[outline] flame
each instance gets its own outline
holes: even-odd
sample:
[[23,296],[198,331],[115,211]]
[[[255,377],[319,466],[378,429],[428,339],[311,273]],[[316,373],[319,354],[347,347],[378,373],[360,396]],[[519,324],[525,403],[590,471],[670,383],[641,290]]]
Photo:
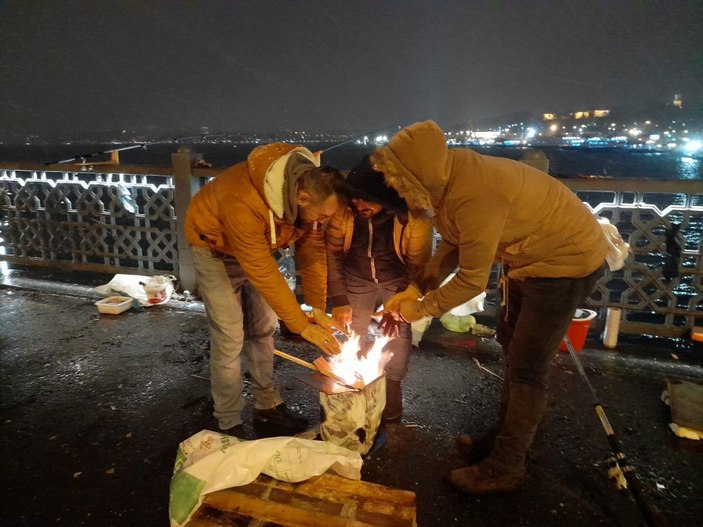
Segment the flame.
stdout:
[[384,366],[392,357],[392,353],[381,351],[390,339],[386,337],[380,337],[375,340],[373,345],[366,355],[360,357],[358,353],[360,349],[359,340],[359,335],[352,333],[348,340],[342,344],[342,348],[340,353],[329,358],[329,363],[333,372],[348,384],[353,385],[361,379],[364,385],[368,385],[383,374]]

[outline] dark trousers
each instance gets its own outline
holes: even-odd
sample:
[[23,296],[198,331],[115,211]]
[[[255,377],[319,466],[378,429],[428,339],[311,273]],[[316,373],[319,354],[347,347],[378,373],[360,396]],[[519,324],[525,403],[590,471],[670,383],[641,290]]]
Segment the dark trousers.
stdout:
[[[360,336],[360,342],[363,350],[367,339],[368,327],[371,321],[371,316],[375,311],[378,305],[385,302],[398,292],[399,285],[406,283],[403,277],[380,283],[366,280],[351,274],[346,274],[347,297],[352,308],[352,315],[351,330]],[[410,324],[402,323],[400,329],[400,335],[385,346],[384,350],[393,352],[393,357],[385,368],[387,379],[395,381],[402,381],[407,372],[409,356],[412,345],[412,337]]]
[[530,278],[520,281],[509,279],[498,326],[497,337],[502,346],[505,360],[505,370],[498,422],[494,430],[497,435],[491,458],[500,464],[524,470],[524,460],[546,408],[550,365],[578,307],[584,303],[604,270],[599,269],[593,273],[583,278]]

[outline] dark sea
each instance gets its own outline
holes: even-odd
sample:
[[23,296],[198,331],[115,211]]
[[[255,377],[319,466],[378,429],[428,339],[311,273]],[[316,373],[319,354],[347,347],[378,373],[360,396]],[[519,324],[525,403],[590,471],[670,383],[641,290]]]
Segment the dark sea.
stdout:
[[[613,148],[539,147],[549,159],[549,174],[558,177],[573,177],[591,175],[624,178],[669,180],[703,180],[703,159],[687,157],[671,152],[644,152]],[[58,145],[0,145],[0,162],[30,162],[43,164],[131,145],[111,144],[62,144]],[[214,167],[226,167],[244,160],[256,144],[246,143],[234,143],[202,142],[188,145]],[[305,143],[312,151],[322,151],[322,163],[333,166],[341,170],[348,170],[364,156],[372,152],[376,146],[352,143],[337,145],[329,143]],[[152,144],[144,148],[131,149],[119,153],[122,164],[140,164],[171,165],[171,156],[181,145],[173,142]],[[520,160],[530,149],[520,147],[472,147],[465,147],[482,154]],[[90,156],[87,161],[100,161],[108,156]]]

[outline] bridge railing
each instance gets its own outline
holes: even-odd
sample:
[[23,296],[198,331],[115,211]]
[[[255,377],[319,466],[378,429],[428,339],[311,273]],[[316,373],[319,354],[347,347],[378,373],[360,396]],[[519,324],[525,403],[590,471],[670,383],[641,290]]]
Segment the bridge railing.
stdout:
[[[171,167],[108,165],[58,165],[50,166],[10,163],[0,163],[0,259],[19,264],[108,273],[171,274],[178,276],[182,288],[195,290],[195,277],[189,248],[183,233],[183,218],[191,197],[207,179],[216,175],[220,169],[193,167],[193,154],[186,149],[172,155]],[[609,218],[633,249],[624,268],[616,272],[607,272],[588,301],[589,306],[602,312],[608,307],[623,308],[621,331],[674,337],[686,334],[692,325],[703,325],[703,181],[676,181],[592,179],[563,179],[565,183],[599,216]],[[489,284],[489,310],[495,299],[494,284]]]

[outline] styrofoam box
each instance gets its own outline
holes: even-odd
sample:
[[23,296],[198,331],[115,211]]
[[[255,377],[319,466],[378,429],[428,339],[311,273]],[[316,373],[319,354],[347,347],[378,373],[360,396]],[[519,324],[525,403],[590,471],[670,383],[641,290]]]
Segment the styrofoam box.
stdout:
[[119,314],[129,309],[132,304],[132,298],[123,296],[110,296],[95,303],[100,313],[113,314]]

